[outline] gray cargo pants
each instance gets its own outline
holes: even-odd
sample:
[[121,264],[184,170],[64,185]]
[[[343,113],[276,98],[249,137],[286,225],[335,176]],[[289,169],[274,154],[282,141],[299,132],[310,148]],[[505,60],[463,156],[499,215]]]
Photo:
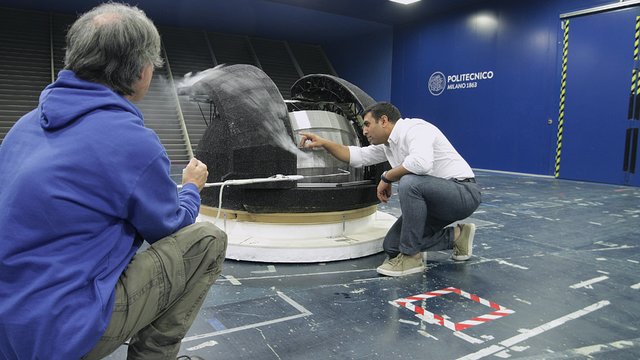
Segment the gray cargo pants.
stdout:
[[114,310],[108,327],[96,347],[82,359],[100,359],[114,351],[130,338],[127,359],[175,359],[180,348],[181,342],[194,320],[210,288],[221,271],[226,252],[227,238],[225,233],[212,224],[203,222],[194,224],[156,242],[146,250],[136,254],[127,268],[122,274],[116,286],[116,296]]

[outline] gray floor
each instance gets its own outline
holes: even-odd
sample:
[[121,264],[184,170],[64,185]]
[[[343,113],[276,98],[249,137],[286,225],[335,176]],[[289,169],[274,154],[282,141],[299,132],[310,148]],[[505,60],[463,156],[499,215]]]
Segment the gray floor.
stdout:
[[[384,259],[384,254],[340,262],[299,265],[269,264],[227,261],[222,276],[215,284],[182,346],[182,354],[212,359],[473,359],[489,358],[562,359],[568,358],[640,359],[640,188],[605,185],[477,171],[477,179],[483,189],[483,204],[469,220],[478,225],[473,258],[467,262],[453,262],[445,252],[429,253],[427,272],[400,278],[379,277],[374,270]],[[397,216],[400,212],[396,197],[382,209]],[[404,301],[404,306],[392,301],[448,288],[452,289]],[[125,359],[126,349],[122,347],[108,359]]]

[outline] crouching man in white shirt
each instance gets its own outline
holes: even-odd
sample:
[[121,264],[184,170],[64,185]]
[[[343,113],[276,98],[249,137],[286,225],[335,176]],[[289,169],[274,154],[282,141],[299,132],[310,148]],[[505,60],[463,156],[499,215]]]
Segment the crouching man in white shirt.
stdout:
[[377,198],[386,203],[392,195],[392,182],[398,182],[398,192],[402,213],[385,237],[383,247],[388,256],[384,263],[376,269],[378,273],[389,276],[401,276],[421,272],[425,269],[420,252],[453,249],[453,260],[467,260],[471,257],[476,225],[470,223],[454,226],[448,226],[457,221],[466,218],[477,209],[481,201],[481,193],[471,168],[437,127],[421,119],[402,118],[398,109],[390,103],[376,103],[363,111],[363,133],[368,139],[371,145],[363,147],[341,145],[310,133],[302,133],[300,146],[308,148],[322,147],[338,159],[356,168],[389,161],[392,169],[383,173],[377,188]]

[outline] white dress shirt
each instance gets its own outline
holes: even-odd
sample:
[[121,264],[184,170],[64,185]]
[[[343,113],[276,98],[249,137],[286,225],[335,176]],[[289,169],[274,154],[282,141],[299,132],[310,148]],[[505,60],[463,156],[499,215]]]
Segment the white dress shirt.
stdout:
[[393,168],[401,165],[413,174],[420,175],[428,175],[448,179],[462,179],[474,177],[474,173],[468,164],[459,154],[440,130],[432,124],[421,119],[406,118],[397,120],[386,144],[372,145],[365,147],[349,146],[350,156],[350,165],[354,167],[366,166],[388,161]]

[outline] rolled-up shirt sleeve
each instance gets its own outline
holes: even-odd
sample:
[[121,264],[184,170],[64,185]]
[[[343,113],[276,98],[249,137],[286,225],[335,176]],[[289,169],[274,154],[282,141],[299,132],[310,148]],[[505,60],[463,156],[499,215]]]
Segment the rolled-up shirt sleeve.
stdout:
[[434,143],[437,135],[426,127],[414,127],[411,131],[407,133],[407,143],[409,155],[405,157],[402,166],[412,173],[418,175],[426,175],[430,174],[433,168],[434,160]]
[[387,161],[387,159],[384,150],[384,145],[370,145],[366,147],[349,146],[350,158],[349,162],[350,166],[358,168],[360,167],[372,165],[380,163]]

